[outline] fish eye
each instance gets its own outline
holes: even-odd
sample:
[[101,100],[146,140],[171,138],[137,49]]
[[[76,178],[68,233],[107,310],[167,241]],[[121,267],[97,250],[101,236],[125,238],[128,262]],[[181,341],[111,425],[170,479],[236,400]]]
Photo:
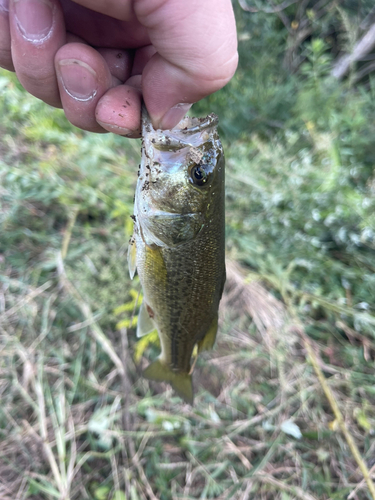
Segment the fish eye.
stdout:
[[198,186],[202,186],[206,184],[210,177],[211,172],[209,166],[205,164],[195,164],[191,169],[190,174],[191,180],[194,184]]

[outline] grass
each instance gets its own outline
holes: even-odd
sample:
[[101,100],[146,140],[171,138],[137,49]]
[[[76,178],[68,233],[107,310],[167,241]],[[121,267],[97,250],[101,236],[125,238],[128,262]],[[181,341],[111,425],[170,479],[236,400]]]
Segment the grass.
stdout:
[[[184,499],[293,500],[374,499],[369,478],[375,474],[375,325],[375,240],[373,156],[373,100],[371,90],[351,89],[325,78],[326,52],[318,45],[312,47],[302,78],[290,77],[278,95],[297,89],[293,108],[283,110],[284,128],[271,134],[262,125],[235,138],[230,135],[230,114],[225,119],[227,166],[227,282],[221,308],[220,331],[214,351],[199,357],[194,375],[196,394],[194,407],[184,404],[167,385],[146,382],[140,372],[159,350],[153,343],[138,345],[134,327],[138,310],[139,282],[129,280],[126,260],[140,143],[111,136],[96,136],[77,131],[66,123],[60,111],[48,109],[21,90],[13,76],[1,73],[0,206],[0,498],[6,500],[79,499],[102,500]],[[231,98],[245,75],[240,68],[238,79],[223,93],[208,101],[207,107]],[[319,116],[311,103],[312,95],[318,95],[326,114]],[[263,75],[261,66],[252,77],[255,90]]]
[[[94,343],[86,332],[86,325],[57,339],[53,324],[61,313],[56,306],[68,292],[64,286],[48,284],[42,288],[25,290],[12,283],[13,294],[20,293],[17,304],[35,312],[26,325],[28,332],[34,331],[33,342],[16,333],[22,328],[17,305],[7,317],[7,334],[2,326],[2,447],[1,472],[4,498],[116,498],[120,491],[126,491],[129,498],[246,498],[250,494],[260,498],[342,498],[359,486],[359,492],[352,498],[368,498],[360,473],[345,443],[310,363],[306,361],[306,351],[302,339],[287,325],[285,308],[257,282],[244,283],[244,278],[238,266],[230,264],[223,308],[225,315],[217,348],[213,355],[199,361],[196,374],[199,387],[195,407],[186,406],[165,387],[153,386],[151,395],[146,382],[138,376],[129,358],[125,331],[120,331],[111,342],[117,353],[128,358],[126,373],[115,366],[106,355],[101,342]],[[329,385],[344,414],[345,423],[369,463],[373,454],[371,435],[373,412],[371,405],[371,375],[353,372],[351,367],[319,359],[319,363],[329,380]],[[78,299],[70,296],[74,304]]]

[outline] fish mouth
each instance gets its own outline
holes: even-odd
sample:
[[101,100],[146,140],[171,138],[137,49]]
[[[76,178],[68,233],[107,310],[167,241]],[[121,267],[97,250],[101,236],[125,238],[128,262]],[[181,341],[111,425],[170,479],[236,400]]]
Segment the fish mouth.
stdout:
[[217,115],[211,112],[207,117],[203,118],[196,118],[186,117],[172,130],[181,130],[182,133],[188,135],[197,133],[216,126],[218,125],[219,120]]
[[216,114],[212,113],[204,118],[198,118],[186,117],[181,120],[175,128],[168,130],[154,129],[151,122],[149,115],[145,106],[143,104],[142,109],[142,118],[143,138],[148,134],[152,134],[152,144],[155,149],[162,151],[176,151],[191,146],[191,140],[195,135],[199,135],[214,128],[218,125],[218,117]]

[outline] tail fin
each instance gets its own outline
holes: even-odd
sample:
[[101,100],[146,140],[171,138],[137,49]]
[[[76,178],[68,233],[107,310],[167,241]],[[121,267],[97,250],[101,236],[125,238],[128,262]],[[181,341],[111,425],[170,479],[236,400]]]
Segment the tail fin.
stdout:
[[149,365],[143,373],[144,377],[150,380],[159,381],[164,381],[170,383],[172,387],[180,397],[190,404],[193,404],[193,396],[192,377],[188,373],[174,372],[165,364],[159,359],[158,359]]

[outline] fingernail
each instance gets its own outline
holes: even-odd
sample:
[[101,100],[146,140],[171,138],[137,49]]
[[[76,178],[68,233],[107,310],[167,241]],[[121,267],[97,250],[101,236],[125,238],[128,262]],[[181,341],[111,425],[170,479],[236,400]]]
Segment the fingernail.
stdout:
[[0,0],[0,11],[8,13],[9,11],[9,0]]
[[115,133],[115,134],[127,137],[134,136],[139,136],[136,131],[113,124],[109,123],[106,123],[97,119],[97,123],[103,127],[107,131]]
[[14,0],[15,18],[19,29],[23,37],[30,41],[36,42],[43,41],[49,34],[52,28],[53,20],[52,3],[47,0]]
[[73,59],[65,59],[58,62],[60,80],[66,92],[73,98],[80,101],[87,101],[93,98],[97,93],[97,87],[96,72],[87,64],[81,61]]
[[159,127],[164,130],[168,130],[174,128],[183,118],[189,110],[192,104],[188,103],[179,103],[171,108],[163,117],[160,121]]

